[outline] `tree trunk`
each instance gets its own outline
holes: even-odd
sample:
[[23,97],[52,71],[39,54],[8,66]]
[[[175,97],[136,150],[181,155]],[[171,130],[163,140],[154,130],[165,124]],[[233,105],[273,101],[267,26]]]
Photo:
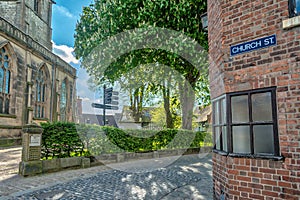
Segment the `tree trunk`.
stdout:
[[164,108],[166,116],[166,128],[172,128],[170,129],[174,128],[174,124],[171,111],[170,108],[170,89],[165,87],[163,87],[163,92]]
[[185,80],[184,83],[180,84],[179,85],[180,96],[180,100],[182,112],[182,123],[181,128],[183,129],[192,130],[192,123],[193,113],[195,98],[195,94],[193,89],[190,85],[189,82]]
[[144,86],[140,87],[142,88],[135,89],[133,93],[130,97],[130,100],[131,104],[130,108],[132,111],[133,118],[135,122],[139,122],[141,117],[142,112],[143,100],[144,90]]

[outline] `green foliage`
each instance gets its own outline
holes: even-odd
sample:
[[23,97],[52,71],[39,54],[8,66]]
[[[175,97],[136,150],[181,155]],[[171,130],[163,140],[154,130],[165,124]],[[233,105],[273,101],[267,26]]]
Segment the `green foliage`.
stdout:
[[150,130],[124,130],[112,127],[103,127],[95,125],[77,124],[66,122],[56,122],[52,123],[43,123],[42,126],[44,130],[42,137],[42,159],[63,158],[65,157],[97,155],[107,153],[134,152],[146,152],[164,149],[183,149],[191,147],[200,147],[204,140],[206,133],[200,132],[195,132],[186,130],[166,129],[158,131]]
[[[75,38],[75,53],[77,58],[82,58],[82,65],[90,75],[97,76],[96,85],[100,85],[107,81],[114,83],[131,72],[134,68],[151,63],[158,63],[162,65],[168,66],[180,73],[186,82],[188,82],[194,91],[203,90],[198,98],[200,102],[206,104],[209,99],[208,86],[207,81],[203,80],[203,84],[196,83],[207,77],[208,71],[208,63],[207,54],[208,46],[207,33],[202,30],[201,15],[207,11],[207,1],[203,0],[155,0],[112,0],[108,1],[104,0],[95,0],[95,2],[89,6],[84,8],[80,20],[77,24]],[[132,88],[131,95],[135,94],[131,99],[136,100],[136,104],[132,103],[131,107],[137,120],[140,117],[142,101],[137,99],[143,99],[144,90],[147,86],[143,84],[138,88]],[[182,128],[191,128],[191,113],[185,112],[195,103],[185,100],[180,102],[184,111],[182,113],[183,124]],[[168,108],[166,108],[167,120],[170,128],[173,126]],[[186,96],[186,88],[181,87],[180,94]],[[137,84],[139,77],[135,75],[134,78]],[[128,76],[127,84],[133,83]],[[194,96],[189,101],[195,101]],[[137,91],[141,93],[137,96]]]
[[[160,127],[167,128],[166,121],[166,114],[165,114],[163,105],[160,105],[160,106],[156,108],[151,111],[151,121],[155,124],[156,124]],[[175,107],[177,106],[173,104],[171,102],[171,108],[173,124],[175,129],[179,129],[181,125],[181,117],[179,111],[178,113],[179,109]]]
[[124,131],[120,129],[112,127],[102,127],[105,134],[114,145],[127,152],[144,152],[157,150],[164,149],[176,149],[194,147],[200,147],[200,142],[204,140],[205,133],[189,131],[188,130],[166,129],[158,131],[150,130],[128,130]]
[[74,123],[66,122],[55,122],[53,123],[42,123],[41,125],[44,130],[42,136],[42,158],[48,159],[51,158],[61,158],[75,156],[82,156],[84,152],[84,146],[77,132],[76,127]]

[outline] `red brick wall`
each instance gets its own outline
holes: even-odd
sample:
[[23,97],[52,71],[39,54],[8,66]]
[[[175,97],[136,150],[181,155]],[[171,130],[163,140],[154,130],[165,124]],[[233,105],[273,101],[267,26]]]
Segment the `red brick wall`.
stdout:
[[[209,0],[208,2],[210,61],[211,98],[213,99],[224,93],[277,86],[277,98],[278,130],[281,156],[285,157],[284,161],[278,161],[228,157],[214,154],[214,164],[213,171],[216,199],[224,191],[228,199],[300,199],[300,26],[285,31],[282,27],[282,21],[288,18],[288,0]],[[230,45],[233,45],[271,35],[277,35],[277,45],[270,47],[230,57]]]

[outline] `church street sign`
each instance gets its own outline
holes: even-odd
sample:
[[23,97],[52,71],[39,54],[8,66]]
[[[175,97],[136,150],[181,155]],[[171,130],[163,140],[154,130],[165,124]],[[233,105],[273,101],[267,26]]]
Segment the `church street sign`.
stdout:
[[277,41],[276,40],[276,34],[269,36],[254,40],[238,44],[230,47],[230,56],[234,56],[239,54],[246,53],[250,51],[256,50],[267,47],[271,46],[276,45]]

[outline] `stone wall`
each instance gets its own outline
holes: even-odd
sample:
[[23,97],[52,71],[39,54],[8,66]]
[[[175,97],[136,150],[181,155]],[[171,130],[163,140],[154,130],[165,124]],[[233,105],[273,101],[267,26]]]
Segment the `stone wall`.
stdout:
[[1,17],[5,19],[23,32],[29,35],[37,42],[49,49],[52,49],[52,45],[51,41],[52,35],[51,23],[52,5],[52,1],[46,0],[39,1],[38,12],[34,8],[34,0],[19,1],[17,0],[2,0],[0,3],[0,9]]
[[[59,120],[59,96],[61,83],[64,79],[68,79],[69,83],[73,83],[73,90],[74,98],[71,102],[75,102],[76,86],[75,88],[76,73],[76,69],[75,69],[50,51],[50,50],[38,43],[32,38],[6,20],[0,17],[0,48],[5,47],[9,52],[11,63],[10,101],[9,114],[0,114],[0,135],[1,139],[0,144],[11,143],[11,139],[21,139],[21,129],[24,124],[35,122],[42,122]],[[46,101],[46,116],[42,119],[38,119],[34,117],[34,110],[36,99],[36,87],[37,73],[40,67],[45,67],[47,72],[47,92],[45,97]],[[75,109],[69,102],[67,121],[74,121]]]
[[[300,195],[300,145],[299,140],[300,130],[300,41],[300,26],[287,29],[283,29],[283,21],[288,19],[288,1],[284,0],[272,1],[274,0],[242,1],[214,0],[208,1],[209,33],[209,39],[211,62],[210,67],[211,93],[212,99],[226,93],[276,86],[278,129],[280,154],[285,161],[275,161],[267,159],[236,158],[215,153],[213,157],[214,163],[213,169],[214,177],[215,198],[219,198],[223,195],[229,199],[298,199]],[[230,57],[230,46],[274,34],[277,36],[277,45]]]
[[13,24],[20,25],[20,21],[17,19],[21,19],[20,18],[17,14],[17,13],[21,13],[20,6],[20,2],[19,4],[17,0],[14,0],[10,1],[0,1],[0,9],[1,17],[5,18],[8,21]]
[[33,2],[35,0],[31,0],[26,2],[25,11],[25,27],[27,23],[28,24],[28,28],[27,33],[38,42],[49,49],[52,49],[51,36],[52,38],[51,19],[48,18],[52,15],[48,14],[50,6],[53,4],[49,1],[40,1],[39,10],[38,12],[34,11]]

